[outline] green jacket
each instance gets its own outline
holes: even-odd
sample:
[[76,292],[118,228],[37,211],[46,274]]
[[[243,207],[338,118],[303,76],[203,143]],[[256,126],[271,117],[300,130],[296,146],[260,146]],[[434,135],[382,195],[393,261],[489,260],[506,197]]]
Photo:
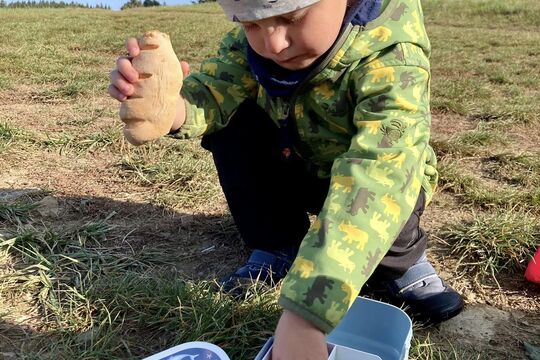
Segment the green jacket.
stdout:
[[248,98],[255,99],[278,124],[291,110],[298,132],[297,153],[315,169],[320,177],[331,177],[330,189],[323,207],[303,240],[297,257],[281,288],[280,304],[310,321],[326,332],[332,330],[343,317],[365,283],[390,247],[411,214],[422,187],[429,203],[438,179],[434,153],[429,144],[431,118],[429,104],[430,67],[429,60],[430,46],[423,23],[423,14],[419,0],[391,0],[380,16],[365,27],[349,26],[338,40],[327,58],[301,86],[289,102],[269,97],[250,72],[245,55],[246,39],[242,30],[238,27],[225,36],[217,57],[204,61],[200,72],[185,79],[182,93],[188,104],[187,121],[175,137],[188,138],[213,132],[225,126],[241,102]]

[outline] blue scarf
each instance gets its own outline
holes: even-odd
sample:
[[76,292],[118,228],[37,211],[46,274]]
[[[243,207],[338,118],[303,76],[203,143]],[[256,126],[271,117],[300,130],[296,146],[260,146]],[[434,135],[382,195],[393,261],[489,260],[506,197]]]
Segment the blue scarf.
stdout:
[[[259,55],[248,45],[247,52],[247,59],[253,74],[270,96],[277,97],[287,97],[291,96],[298,86],[318,64],[319,60],[309,67],[301,70],[290,70],[283,68],[274,62]],[[382,0],[359,0],[355,7],[351,8],[345,17],[342,29],[342,32],[348,23],[364,26],[370,21],[379,16]],[[325,55],[319,57],[320,60],[325,58]]]

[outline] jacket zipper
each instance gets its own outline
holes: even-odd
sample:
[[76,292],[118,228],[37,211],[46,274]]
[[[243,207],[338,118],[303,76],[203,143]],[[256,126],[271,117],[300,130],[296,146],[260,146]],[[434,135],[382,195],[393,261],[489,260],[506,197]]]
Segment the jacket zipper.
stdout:
[[303,158],[294,145],[293,139],[291,139],[291,134],[298,135],[294,110],[291,114],[291,109],[294,108],[298,95],[314,76],[324,69],[328,63],[332,60],[335,55],[349,35],[353,27],[351,24],[348,24],[343,32],[340,36],[332,50],[318,66],[310,72],[306,78],[299,84],[288,100],[283,99],[283,106],[280,124],[282,129],[281,140],[287,145],[282,145],[282,153],[286,160],[288,159],[294,150],[295,155],[302,159]]

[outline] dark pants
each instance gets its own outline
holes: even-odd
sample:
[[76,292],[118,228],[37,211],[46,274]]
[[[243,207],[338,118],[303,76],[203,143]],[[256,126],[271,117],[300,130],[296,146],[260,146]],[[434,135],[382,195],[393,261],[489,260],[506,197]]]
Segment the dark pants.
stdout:
[[[226,128],[202,138],[202,146],[212,152],[221,185],[237,228],[246,245],[252,249],[271,250],[279,250],[298,248],[310,225],[308,214],[319,214],[329,189],[329,179],[321,179],[307,171],[302,160],[293,155],[287,160],[282,156],[278,129],[265,112],[253,102],[246,101],[239,108]],[[372,277],[386,279],[399,277],[422,255],[426,247],[427,237],[424,231],[418,226],[424,207],[424,194],[421,192],[413,213]]]

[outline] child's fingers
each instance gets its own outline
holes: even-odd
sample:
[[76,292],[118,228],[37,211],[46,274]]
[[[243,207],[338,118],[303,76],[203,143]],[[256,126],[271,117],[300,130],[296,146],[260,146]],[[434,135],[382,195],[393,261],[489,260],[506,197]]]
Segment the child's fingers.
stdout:
[[118,71],[128,82],[133,83],[137,82],[139,78],[139,74],[138,73],[133,66],[133,65],[130,58],[128,57],[123,56],[123,57],[118,58],[116,67]]
[[110,77],[111,81],[111,85],[112,85],[122,94],[127,97],[131,96],[134,92],[134,88],[132,84],[126,80],[118,70],[116,70],[112,72]]
[[190,68],[190,65],[185,61],[182,61],[180,62],[184,78],[185,77],[189,75]]
[[122,102],[126,100],[127,100],[127,96],[126,96],[119,91],[113,84],[109,85],[108,92],[110,96],[119,101]]
[[126,48],[128,52],[129,56],[134,57],[138,56],[140,52],[140,48],[138,42],[139,41],[135,38],[128,38],[126,42]]

